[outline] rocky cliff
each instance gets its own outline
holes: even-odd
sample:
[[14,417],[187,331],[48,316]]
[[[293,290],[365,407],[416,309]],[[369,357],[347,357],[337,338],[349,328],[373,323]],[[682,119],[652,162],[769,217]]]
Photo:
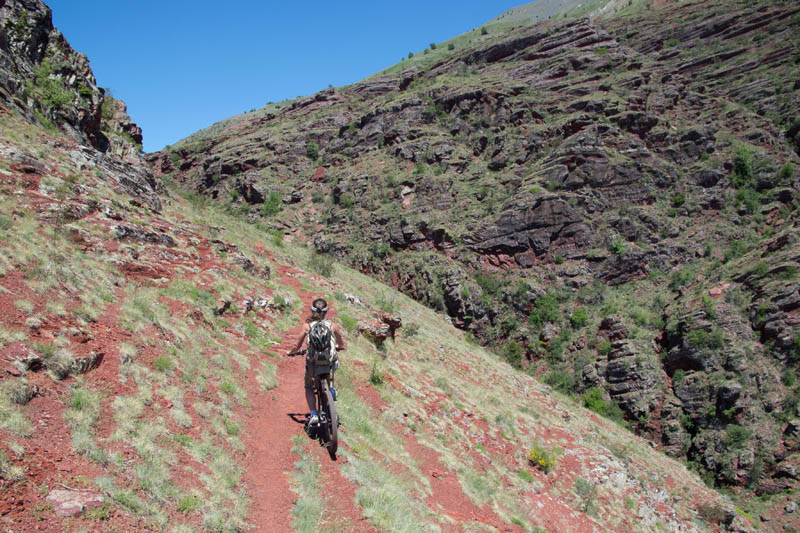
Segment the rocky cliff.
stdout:
[[62,34],[53,26],[51,10],[40,0],[3,0],[0,4],[0,98],[4,112],[17,111],[30,122],[63,132],[74,142],[82,146],[91,159],[103,160],[104,155],[110,156],[105,164],[117,167],[126,177],[118,185],[136,196],[144,197],[152,208],[160,209],[160,201],[154,191],[158,185],[141,156],[141,129],[130,120],[123,102],[114,99],[98,86],[86,56],[73,50]]
[[235,117],[150,157],[156,172],[279,232],[288,240],[309,242],[320,254],[329,254],[446,313],[452,321],[516,365],[651,438],[655,445],[689,461],[713,483],[775,494],[795,486],[796,362],[800,347],[796,314],[798,271],[792,252],[797,233],[799,64],[800,7],[784,2],[705,2],[613,2],[588,18],[555,17],[535,24],[511,16],[442,44],[365,81]]

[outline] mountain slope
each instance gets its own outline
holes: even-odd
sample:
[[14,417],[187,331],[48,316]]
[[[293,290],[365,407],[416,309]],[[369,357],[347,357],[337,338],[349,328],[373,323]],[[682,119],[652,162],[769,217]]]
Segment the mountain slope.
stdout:
[[796,62],[798,7],[786,2],[704,2],[610,2],[583,20],[558,17],[525,27],[517,18],[495,30],[474,31],[450,47],[438,46],[418,62],[403,63],[359,83],[237,117],[150,157],[156,172],[281,233],[288,242],[304,242],[450,316],[451,321],[513,364],[646,436],[665,452],[689,461],[710,484],[764,497],[753,504],[765,513],[782,512],[785,491],[796,488],[798,334],[797,201],[798,179],[797,125],[800,65]]
[[[0,519],[7,529],[59,531],[106,530],[233,531],[291,527],[300,531],[607,530],[649,531],[656,529],[691,531],[751,527],[727,499],[704,486],[695,475],[610,421],[603,420],[485,351],[436,313],[368,277],[334,263],[298,243],[286,244],[279,233],[248,221],[245,215],[185,191],[168,191],[138,163],[135,147],[121,134],[117,151],[89,146],[93,135],[69,121],[81,98],[62,65],[33,82],[45,51],[28,69],[9,70],[22,81],[67,92],[56,108],[35,89],[27,97],[31,105],[19,106],[5,95],[0,115],[0,350],[3,361],[0,390]],[[335,462],[301,431],[304,415],[300,360],[280,357],[299,330],[308,300],[320,294],[328,297],[351,341],[336,379],[343,422],[340,460]],[[15,27],[53,34],[42,3],[5,1],[0,14]],[[403,325],[393,342],[379,328],[386,312],[402,318]],[[23,64],[13,48],[2,48],[3,65]],[[22,11],[42,13],[30,27]]]
[[[248,522],[261,528],[263,516],[310,531],[326,527],[326,514],[308,514],[333,488],[353,496],[339,503],[338,527],[363,531],[362,519],[378,530],[442,530],[481,525],[504,530],[518,524],[552,530],[652,529],[657,526],[703,531],[705,520],[737,521],[731,506],[683,468],[613,424],[588,413],[468,342],[438,315],[352,271],[337,266],[329,280],[297,269],[297,260],[307,262],[308,252],[263,239],[259,230],[234,216],[176,197],[166,198],[161,214],[134,206],[109,190],[92,199],[104,187],[94,174],[61,163],[80,177],[63,201],[30,181],[61,181],[45,158],[41,171],[26,174],[12,162],[4,175],[4,212],[16,213],[4,231],[2,289],[4,374],[2,427],[4,519],[9,527],[30,529],[43,522],[66,530],[107,525],[123,528],[239,530]],[[343,422],[341,464],[331,462],[288,415],[304,413],[299,361],[269,357],[285,351],[311,294],[328,296],[344,325],[372,322],[379,305],[403,317],[404,329],[380,350],[364,336],[353,337],[337,378]],[[57,490],[104,494],[106,503],[75,518],[59,518],[46,498]],[[5,116],[4,131],[21,127],[47,146],[58,138]],[[93,210],[76,220],[51,218],[65,203]],[[554,462],[537,468],[528,458],[531,449]],[[289,516],[288,486],[298,492],[296,516]],[[266,307],[247,312],[246,302],[264,299]],[[344,294],[357,294],[361,303],[350,303]],[[50,152],[57,162],[63,153],[56,147]],[[287,503],[263,510],[264,502]],[[220,298],[233,303],[223,312]],[[267,266],[272,280],[262,279]]]

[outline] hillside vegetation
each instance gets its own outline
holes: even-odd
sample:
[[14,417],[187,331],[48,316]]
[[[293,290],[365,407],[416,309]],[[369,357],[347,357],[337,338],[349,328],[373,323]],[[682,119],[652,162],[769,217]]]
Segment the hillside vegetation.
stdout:
[[452,323],[509,363],[644,436],[668,454],[685,460],[712,486],[736,492],[767,508],[782,509],[784,495],[797,487],[797,421],[800,286],[797,260],[798,122],[800,99],[798,44],[800,8],[790,2],[607,2],[561,5],[536,24],[525,24],[538,3],[520,8],[359,83],[235,118],[149,157],[159,175],[241,214],[381,281],[449,316]]
[[[321,531],[777,531],[794,527],[800,441],[797,222],[796,42],[800,8],[781,2],[604,3],[593,18],[570,18],[574,4],[563,4],[551,19],[529,26],[512,13],[430,57],[353,85],[278,104],[221,123],[145,160],[140,155],[141,131],[125,113],[125,105],[98,87],[85,58],[71,49],[39,0],[0,0],[0,339],[0,520],[8,530]],[[306,436],[301,359],[282,357],[300,333],[311,299],[325,296],[349,341],[336,377],[342,441],[337,461]],[[395,336],[386,334],[386,321],[403,323]]]

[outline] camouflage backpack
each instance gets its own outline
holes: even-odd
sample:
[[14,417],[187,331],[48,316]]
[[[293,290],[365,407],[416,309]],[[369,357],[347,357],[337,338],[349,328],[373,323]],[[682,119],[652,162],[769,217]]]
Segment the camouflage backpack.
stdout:
[[311,323],[307,341],[308,346],[307,359],[313,364],[321,366],[332,365],[336,359],[336,348],[332,333],[332,324],[330,320],[324,320]]

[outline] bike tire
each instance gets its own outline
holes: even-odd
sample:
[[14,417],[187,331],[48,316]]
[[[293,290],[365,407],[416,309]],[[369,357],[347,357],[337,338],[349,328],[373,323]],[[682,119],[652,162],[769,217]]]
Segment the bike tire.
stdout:
[[326,388],[324,392],[326,406],[325,407],[328,421],[327,436],[328,443],[327,447],[331,458],[335,459],[335,455],[338,449],[338,429],[339,421],[334,402],[330,390]]

